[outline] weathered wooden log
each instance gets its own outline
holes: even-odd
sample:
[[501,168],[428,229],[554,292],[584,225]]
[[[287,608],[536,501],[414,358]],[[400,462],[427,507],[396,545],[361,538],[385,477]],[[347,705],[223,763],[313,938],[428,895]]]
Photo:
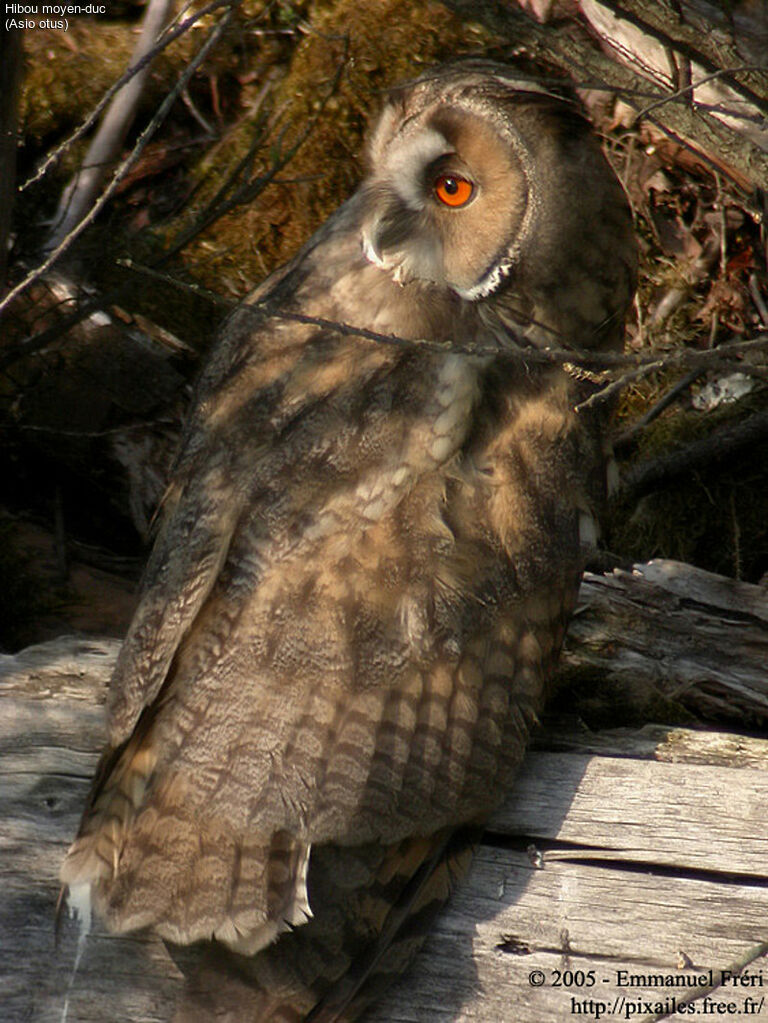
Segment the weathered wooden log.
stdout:
[[763,727],[768,719],[768,591],[763,587],[730,579],[678,562],[661,559],[635,567],[632,572],[617,571],[610,575],[586,574],[581,588],[579,609],[570,627],[562,664],[564,674],[592,672],[610,686],[599,695],[603,701],[635,702],[640,713],[657,699],[680,706],[702,720],[728,722],[740,728]]

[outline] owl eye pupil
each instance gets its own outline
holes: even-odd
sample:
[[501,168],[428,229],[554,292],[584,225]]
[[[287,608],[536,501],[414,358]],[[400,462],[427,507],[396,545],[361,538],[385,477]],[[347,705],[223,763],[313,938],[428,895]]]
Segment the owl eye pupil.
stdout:
[[446,173],[439,176],[434,182],[434,193],[438,201],[444,205],[454,208],[464,206],[473,195],[474,187],[472,182],[466,178],[459,175]]

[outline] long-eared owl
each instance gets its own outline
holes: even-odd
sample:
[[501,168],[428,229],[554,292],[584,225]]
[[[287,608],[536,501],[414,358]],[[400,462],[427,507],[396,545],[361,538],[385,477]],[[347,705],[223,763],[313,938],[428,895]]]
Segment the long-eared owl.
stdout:
[[351,1020],[412,957],[486,820],[512,783],[539,714],[577,591],[582,560],[580,529],[592,516],[600,444],[575,409],[580,385],[559,366],[533,358],[543,349],[602,349],[620,346],[634,288],[636,253],[626,199],[578,105],[498,65],[470,62],[446,66],[393,90],[371,132],[363,183],[287,266],[273,274],[230,318],[199,381],[138,604],[108,694],[109,738],[81,826],[61,873],[74,904],[90,904],[116,932],[150,926],[171,943],[211,942],[178,1012],[178,1020]]

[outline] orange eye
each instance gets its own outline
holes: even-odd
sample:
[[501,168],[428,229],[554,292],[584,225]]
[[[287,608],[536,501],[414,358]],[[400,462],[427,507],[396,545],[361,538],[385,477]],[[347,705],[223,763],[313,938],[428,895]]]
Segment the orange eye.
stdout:
[[444,204],[453,208],[460,207],[466,204],[472,196],[474,188],[472,182],[465,178],[455,174],[442,174],[434,181],[434,192],[438,200]]

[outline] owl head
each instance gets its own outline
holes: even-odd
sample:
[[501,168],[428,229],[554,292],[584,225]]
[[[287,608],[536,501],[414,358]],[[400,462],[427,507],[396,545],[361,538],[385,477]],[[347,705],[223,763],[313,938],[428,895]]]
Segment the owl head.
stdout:
[[437,69],[392,91],[370,136],[367,153],[368,174],[363,185],[362,247],[367,259],[403,285],[417,281],[449,289],[467,302],[491,302],[530,340],[539,345],[589,347],[612,345],[622,335],[624,314],[635,287],[636,252],[630,212],[624,192],[576,102],[553,93],[504,66],[482,62],[464,62]]

